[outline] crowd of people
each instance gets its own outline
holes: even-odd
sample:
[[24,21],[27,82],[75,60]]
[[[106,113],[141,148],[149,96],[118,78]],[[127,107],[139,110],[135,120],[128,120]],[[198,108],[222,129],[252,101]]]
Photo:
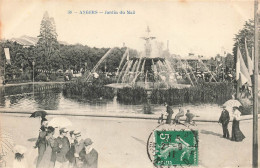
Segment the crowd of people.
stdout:
[[92,139],[88,138],[84,140],[82,138],[80,141],[81,133],[75,130],[68,131],[66,128],[59,128],[59,136],[55,138],[54,135],[55,130],[52,126],[48,126],[48,121],[43,119],[38,139],[36,142],[35,147],[38,148],[38,157],[36,165],[36,168],[97,168],[98,164],[98,155],[97,151],[93,148],[92,143]]
[[[41,122],[41,127],[39,131],[39,135],[34,147],[38,149],[38,154],[36,164],[36,168],[98,168],[98,152],[92,147],[93,141],[89,138],[81,139],[81,133],[76,130],[72,130],[68,131],[67,128],[58,128],[59,134],[57,137],[54,136],[55,128],[51,126],[48,126],[48,122],[46,118],[43,118]],[[13,168],[26,168],[29,166],[24,159],[24,153],[19,150],[15,152],[15,159],[13,164]]]

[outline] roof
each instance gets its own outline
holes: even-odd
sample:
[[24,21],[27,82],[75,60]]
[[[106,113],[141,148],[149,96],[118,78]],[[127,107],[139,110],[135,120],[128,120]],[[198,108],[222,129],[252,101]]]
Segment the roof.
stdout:
[[[13,38],[9,40],[14,41],[15,41],[20,44],[24,46],[35,46],[38,41],[38,38],[37,37],[33,37],[25,35],[23,36],[22,36],[18,38]],[[65,45],[70,45],[66,42],[62,41],[58,41],[59,43]]]

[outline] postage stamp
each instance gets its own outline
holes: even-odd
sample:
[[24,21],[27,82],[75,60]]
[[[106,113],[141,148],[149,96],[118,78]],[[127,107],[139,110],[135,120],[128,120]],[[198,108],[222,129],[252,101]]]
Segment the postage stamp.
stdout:
[[155,130],[154,135],[155,141],[154,164],[156,166],[197,166],[198,164],[198,131],[194,130]]

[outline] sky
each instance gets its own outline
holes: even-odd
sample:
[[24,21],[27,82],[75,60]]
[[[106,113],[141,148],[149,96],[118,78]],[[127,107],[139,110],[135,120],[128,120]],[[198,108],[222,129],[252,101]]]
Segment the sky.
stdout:
[[[195,1],[183,0],[179,1],[175,0],[169,1],[125,1],[119,0],[115,1],[103,0],[98,1],[90,0],[0,0],[1,36],[1,38],[8,39],[25,35],[36,37],[39,35],[40,25],[44,12],[48,10],[49,16],[54,17],[58,36],[58,40],[67,42],[70,44],[74,44],[78,43],[92,47],[122,47],[124,42],[127,47],[142,51],[144,48],[144,41],[140,37],[147,36],[146,29],[148,25],[151,31],[150,34],[156,37],[156,40],[164,43],[164,48],[166,48],[167,40],[169,40],[169,49],[171,53],[183,56],[187,56],[190,52],[207,57],[213,57],[219,54],[223,55],[224,51],[232,53],[234,35],[241,29],[246,21],[253,18],[254,14],[254,3],[252,0],[244,1],[219,1]],[[105,11],[114,11],[118,12],[127,10],[136,12],[133,14],[105,14]],[[90,14],[80,14],[80,11],[95,11],[104,13]]]

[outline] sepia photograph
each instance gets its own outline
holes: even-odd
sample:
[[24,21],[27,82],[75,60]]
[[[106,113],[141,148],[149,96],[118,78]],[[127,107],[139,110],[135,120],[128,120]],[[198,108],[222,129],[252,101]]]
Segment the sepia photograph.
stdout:
[[258,150],[260,107],[258,103],[260,99],[259,62],[260,6],[258,0],[169,0],[163,1],[155,0],[0,0],[0,168],[175,168],[188,167],[211,168],[257,168],[259,159]]

